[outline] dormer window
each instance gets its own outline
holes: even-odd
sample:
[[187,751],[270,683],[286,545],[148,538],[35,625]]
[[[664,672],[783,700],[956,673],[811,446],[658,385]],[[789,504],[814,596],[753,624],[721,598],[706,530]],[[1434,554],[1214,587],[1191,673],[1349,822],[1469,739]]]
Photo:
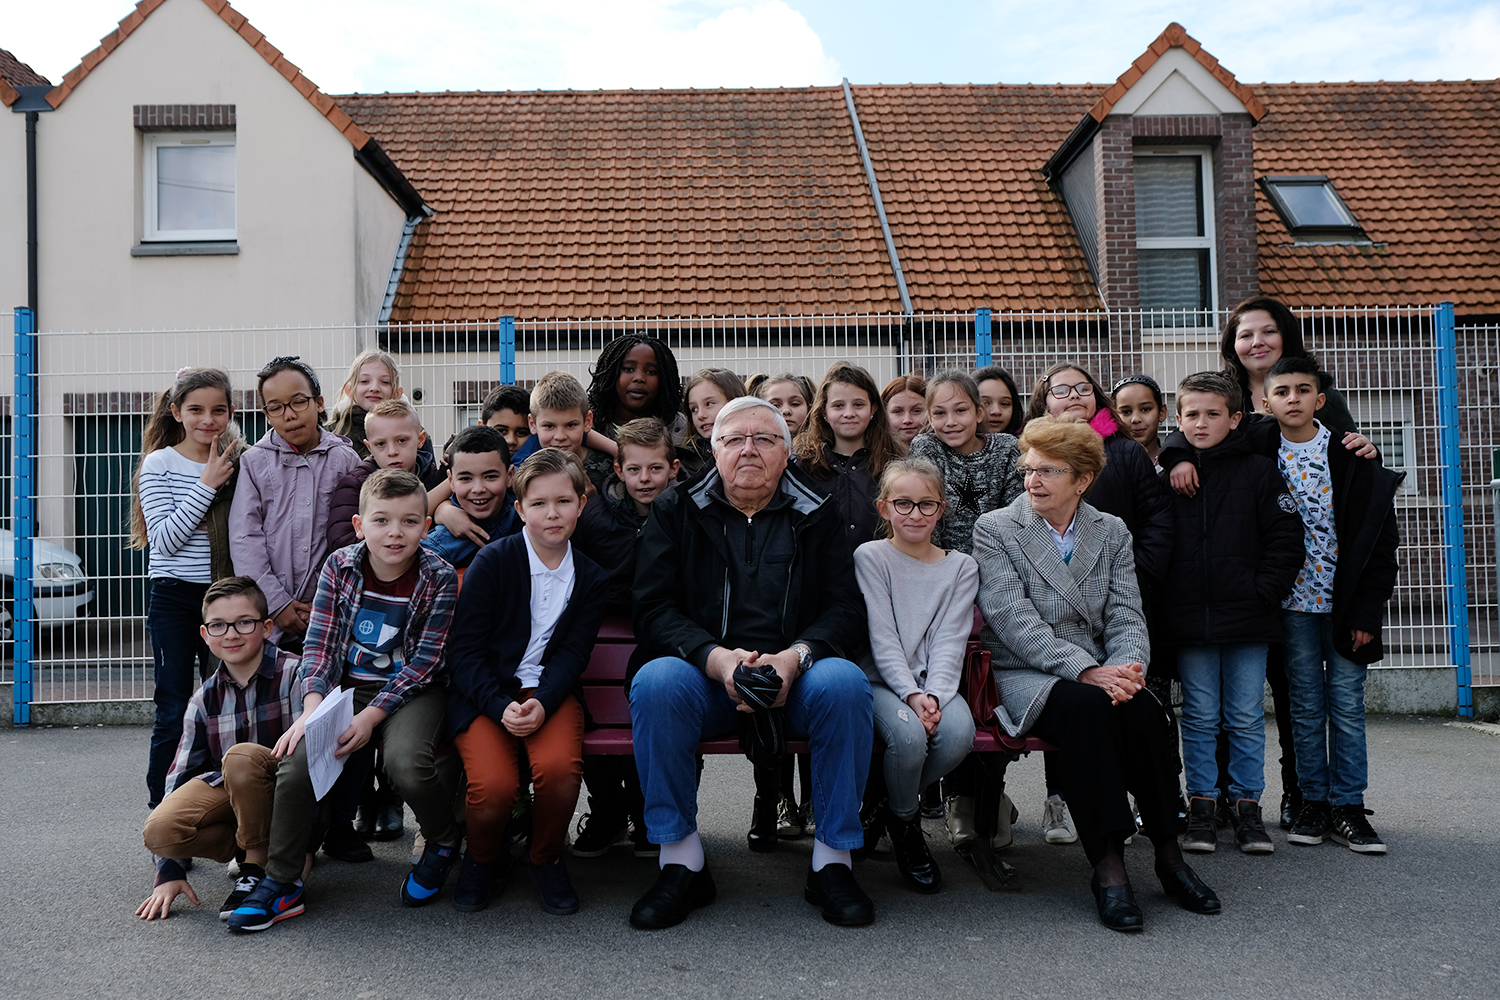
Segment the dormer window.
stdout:
[[1295,240],[1306,242],[1331,242],[1368,241],[1368,237],[1335,190],[1330,179],[1322,175],[1270,176],[1260,178],[1260,184]]
[[1215,248],[1211,153],[1206,149],[1138,149],[1134,157],[1134,179],[1139,303],[1146,326],[1178,328],[1212,326],[1210,316],[1215,306]]

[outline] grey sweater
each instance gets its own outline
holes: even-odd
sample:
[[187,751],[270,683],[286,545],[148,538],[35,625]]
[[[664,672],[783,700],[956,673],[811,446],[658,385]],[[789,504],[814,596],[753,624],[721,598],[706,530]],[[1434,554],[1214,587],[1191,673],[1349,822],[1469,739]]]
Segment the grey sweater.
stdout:
[[1024,483],[1016,468],[1019,455],[1017,439],[1011,435],[1002,433],[986,435],[984,447],[966,456],[953,450],[929,431],[918,435],[911,444],[910,455],[932,460],[943,473],[947,508],[933,535],[934,544],[968,554],[972,552],[974,524],[982,514],[1004,507],[1024,491]]
[[871,644],[861,663],[872,682],[881,681],[902,699],[919,692],[935,696],[941,709],[957,695],[965,646],[972,629],[979,576],[977,561],[963,552],[950,551],[942,561],[928,564],[902,553],[887,539],[863,544],[854,553],[856,577],[866,602]]

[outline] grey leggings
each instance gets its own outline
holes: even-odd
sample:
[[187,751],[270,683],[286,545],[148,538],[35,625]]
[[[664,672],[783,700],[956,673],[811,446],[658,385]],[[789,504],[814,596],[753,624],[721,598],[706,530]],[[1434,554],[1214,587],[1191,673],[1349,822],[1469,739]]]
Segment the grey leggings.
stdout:
[[963,699],[953,698],[942,710],[940,722],[930,738],[916,713],[885,684],[871,681],[876,735],[885,743],[884,770],[891,811],[899,818],[906,819],[917,814],[921,790],[953,770],[971,751],[976,727]]

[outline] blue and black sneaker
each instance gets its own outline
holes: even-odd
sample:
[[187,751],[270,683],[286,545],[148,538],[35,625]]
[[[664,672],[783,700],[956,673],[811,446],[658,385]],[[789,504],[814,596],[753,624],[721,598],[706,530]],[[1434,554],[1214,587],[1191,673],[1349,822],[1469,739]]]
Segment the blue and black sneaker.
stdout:
[[442,846],[429,843],[425,847],[421,858],[403,883],[401,894],[403,903],[410,907],[419,907],[432,902],[441,890],[457,857],[456,846]]
[[256,932],[270,928],[274,923],[304,913],[304,886],[300,879],[285,885],[267,875],[227,918],[229,930],[239,932]]

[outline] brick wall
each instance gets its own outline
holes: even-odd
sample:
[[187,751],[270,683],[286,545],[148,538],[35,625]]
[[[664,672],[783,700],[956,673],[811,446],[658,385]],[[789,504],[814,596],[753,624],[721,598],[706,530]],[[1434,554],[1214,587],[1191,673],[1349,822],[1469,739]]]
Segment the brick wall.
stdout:
[[1214,179],[1216,210],[1217,275],[1219,284],[1219,301],[1222,307],[1229,308],[1249,297],[1259,294],[1254,164],[1253,159],[1253,121],[1248,114],[1235,114],[1222,117],[1222,133],[1214,159]]
[[234,129],[236,125],[236,105],[134,105],[134,124],[137,129],[150,130],[185,130]]

